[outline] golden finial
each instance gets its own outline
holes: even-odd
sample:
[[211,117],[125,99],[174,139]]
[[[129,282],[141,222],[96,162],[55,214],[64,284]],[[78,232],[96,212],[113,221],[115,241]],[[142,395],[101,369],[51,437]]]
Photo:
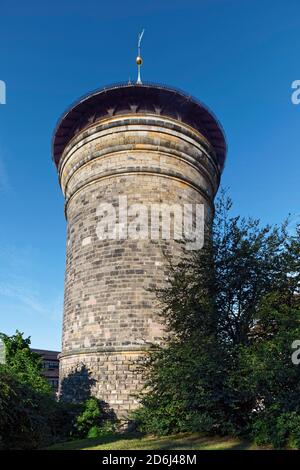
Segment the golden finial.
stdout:
[[145,31],[144,28],[141,33],[138,36],[138,54],[136,59],[136,63],[138,67],[138,73],[137,84],[142,84],[141,77],[141,73],[140,69],[143,62],[141,55],[141,41]]

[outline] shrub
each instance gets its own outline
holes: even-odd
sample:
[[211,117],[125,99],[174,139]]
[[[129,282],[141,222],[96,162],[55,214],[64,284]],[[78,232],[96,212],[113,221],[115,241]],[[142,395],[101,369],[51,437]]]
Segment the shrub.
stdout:
[[54,401],[48,395],[44,395],[28,386],[19,382],[14,376],[7,371],[0,369],[0,446],[4,449],[34,449],[47,444],[51,441],[51,427],[49,417]]
[[4,340],[6,351],[6,364],[0,366],[0,449],[35,449],[47,446],[53,443],[68,440],[74,437],[86,437],[90,434],[99,437],[112,432],[113,428],[114,417],[108,409],[104,402],[91,398],[85,402],[76,404],[56,401],[48,384],[42,375],[41,358],[30,350],[30,338],[24,339],[22,334],[17,331],[11,338],[2,334],[0,337]]
[[271,444],[275,449],[287,447],[289,448],[300,449],[300,414],[294,412],[278,413],[278,410],[274,409],[273,410],[260,414],[258,418],[254,421],[252,430],[253,438],[258,445],[266,445]]
[[160,434],[189,431],[197,431],[209,434],[228,434],[238,436],[252,437],[260,444],[271,444],[277,448],[285,446],[300,447],[300,416],[299,393],[300,367],[292,363],[292,343],[300,337],[300,224],[296,228],[295,234],[288,233],[286,221],[279,227],[261,226],[260,221],[229,216],[231,201],[217,205],[216,217],[202,249],[185,255],[177,265],[170,264],[167,284],[156,292],[161,306],[160,317],[167,333],[165,346],[149,350],[149,359],[144,362],[145,389],[139,396],[142,408],[135,413],[138,430]]
[[[114,417],[109,411],[105,403],[100,401],[95,398],[89,398],[83,405],[82,412],[77,416],[75,421],[73,434],[77,437],[82,438],[88,437],[90,430],[92,433],[99,432],[96,429],[104,433],[108,430],[110,425],[113,427]],[[95,431],[91,431],[92,428]]]
[[105,421],[101,426],[92,426],[89,431],[87,435],[87,438],[95,439],[98,438],[107,437],[112,435],[115,434],[116,430],[115,424],[109,421]]
[[76,420],[78,416],[82,413],[83,407],[82,403],[77,404],[64,402],[55,402],[55,405],[52,410],[49,414],[49,418],[51,429],[51,442],[59,442],[66,441],[71,439],[74,432]]

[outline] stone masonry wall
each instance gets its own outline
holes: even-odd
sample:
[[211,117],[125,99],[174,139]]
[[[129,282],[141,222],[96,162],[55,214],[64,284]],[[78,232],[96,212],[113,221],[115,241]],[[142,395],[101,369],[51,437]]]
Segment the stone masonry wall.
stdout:
[[140,362],[143,358],[142,354],[138,352],[116,352],[96,353],[92,353],[65,357],[63,363],[63,378],[61,382],[61,390],[65,400],[73,402],[86,399],[89,394],[99,397],[104,401],[109,404],[119,418],[126,417],[127,413],[135,409],[138,403],[135,394],[142,388],[143,380],[140,368]]
[[[200,134],[188,126],[175,120],[149,115],[128,116],[124,115],[98,121],[74,137],[64,151],[59,168],[60,181],[66,200],[66,215],[68,224],[63,333],[63,344],[60,365],[60,392],[63,399],[72,400],[90,392],[108,403],[120,417],[138,405],[133,395],[141,388],[143,380],[137,364],[151,344],[163,342],[163,329],[157,314],[158,308],[153,288],[163,285],[167,277],[165,251],[172,255],[174,260],[179,259],[182,253],[182,244],[174,240],[131,239],[100,240],[97,234],[97,225],[99,221],[98,207],[102,202],[112,203],[117,211],[120,196],[126,196],[128,205],[137,204],[169,204],[204,203],[206,220],[211,217],[213,198],[218,186],[219,174],[210,145]],[[136,217],[133,212],[129,217],[129,222]]]

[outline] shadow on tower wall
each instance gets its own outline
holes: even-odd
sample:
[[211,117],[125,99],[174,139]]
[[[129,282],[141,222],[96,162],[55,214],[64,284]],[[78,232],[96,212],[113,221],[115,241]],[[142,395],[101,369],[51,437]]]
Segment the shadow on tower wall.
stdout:
[[[94,396],[92,392],[93,387],[97,382],[93,377],[92,379],[91,373],[87,367],[83,364],[77,367],[77,369],[69,373],[69,375],[65,376],[61,382],[60,386],[59,401],[77,404],[81,403]],[[111,420],[115,421],[117,418],[115,413],[109,406],[107,402],[96,397],[95,397],[101,407],[103,414],[102,418]]]
[[83,364],[62,379],[60,386],[59,397],[61,401],[76,403],[82,402],[86,400],[92,396],[91,389],[96,384],[96,380],[91,377],[91,372]]

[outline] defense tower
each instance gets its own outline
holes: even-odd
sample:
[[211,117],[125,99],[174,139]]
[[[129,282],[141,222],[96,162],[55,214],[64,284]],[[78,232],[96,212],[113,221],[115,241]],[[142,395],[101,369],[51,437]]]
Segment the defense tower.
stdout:
[[166,262],[162,251],[167,250],[174,257],[181,255],[182,244],[173,239],[134,239],[123,234],[121,238],[102,239],[96,234],[99,221],[99,206],[104,202],[118,207],[121,196],[126,196],[128,207],[135,203],[148,206],[155,204],[204,204],[206,217],[210,217],[225,160],[226,146],[223,132],[217,120],[205,106],[190,96],[178,90],[155,84],[119,84],[98,90],[81,99],[64,114],[56,128],[53,145],[53,158],[57,167],[60,183],[65,199],[65,212],[67,220],[67,251],[62,352],[60,360],[61,393],[66,400],[80,400],[89,387],[92,394],[104,400],[121,416],[137,405],[131,394],[136,392],[143,381],[137,366],[140,357],[151,344],[161,340],[162,330],[158,320],[155,296],[151,289],[164,283]]

